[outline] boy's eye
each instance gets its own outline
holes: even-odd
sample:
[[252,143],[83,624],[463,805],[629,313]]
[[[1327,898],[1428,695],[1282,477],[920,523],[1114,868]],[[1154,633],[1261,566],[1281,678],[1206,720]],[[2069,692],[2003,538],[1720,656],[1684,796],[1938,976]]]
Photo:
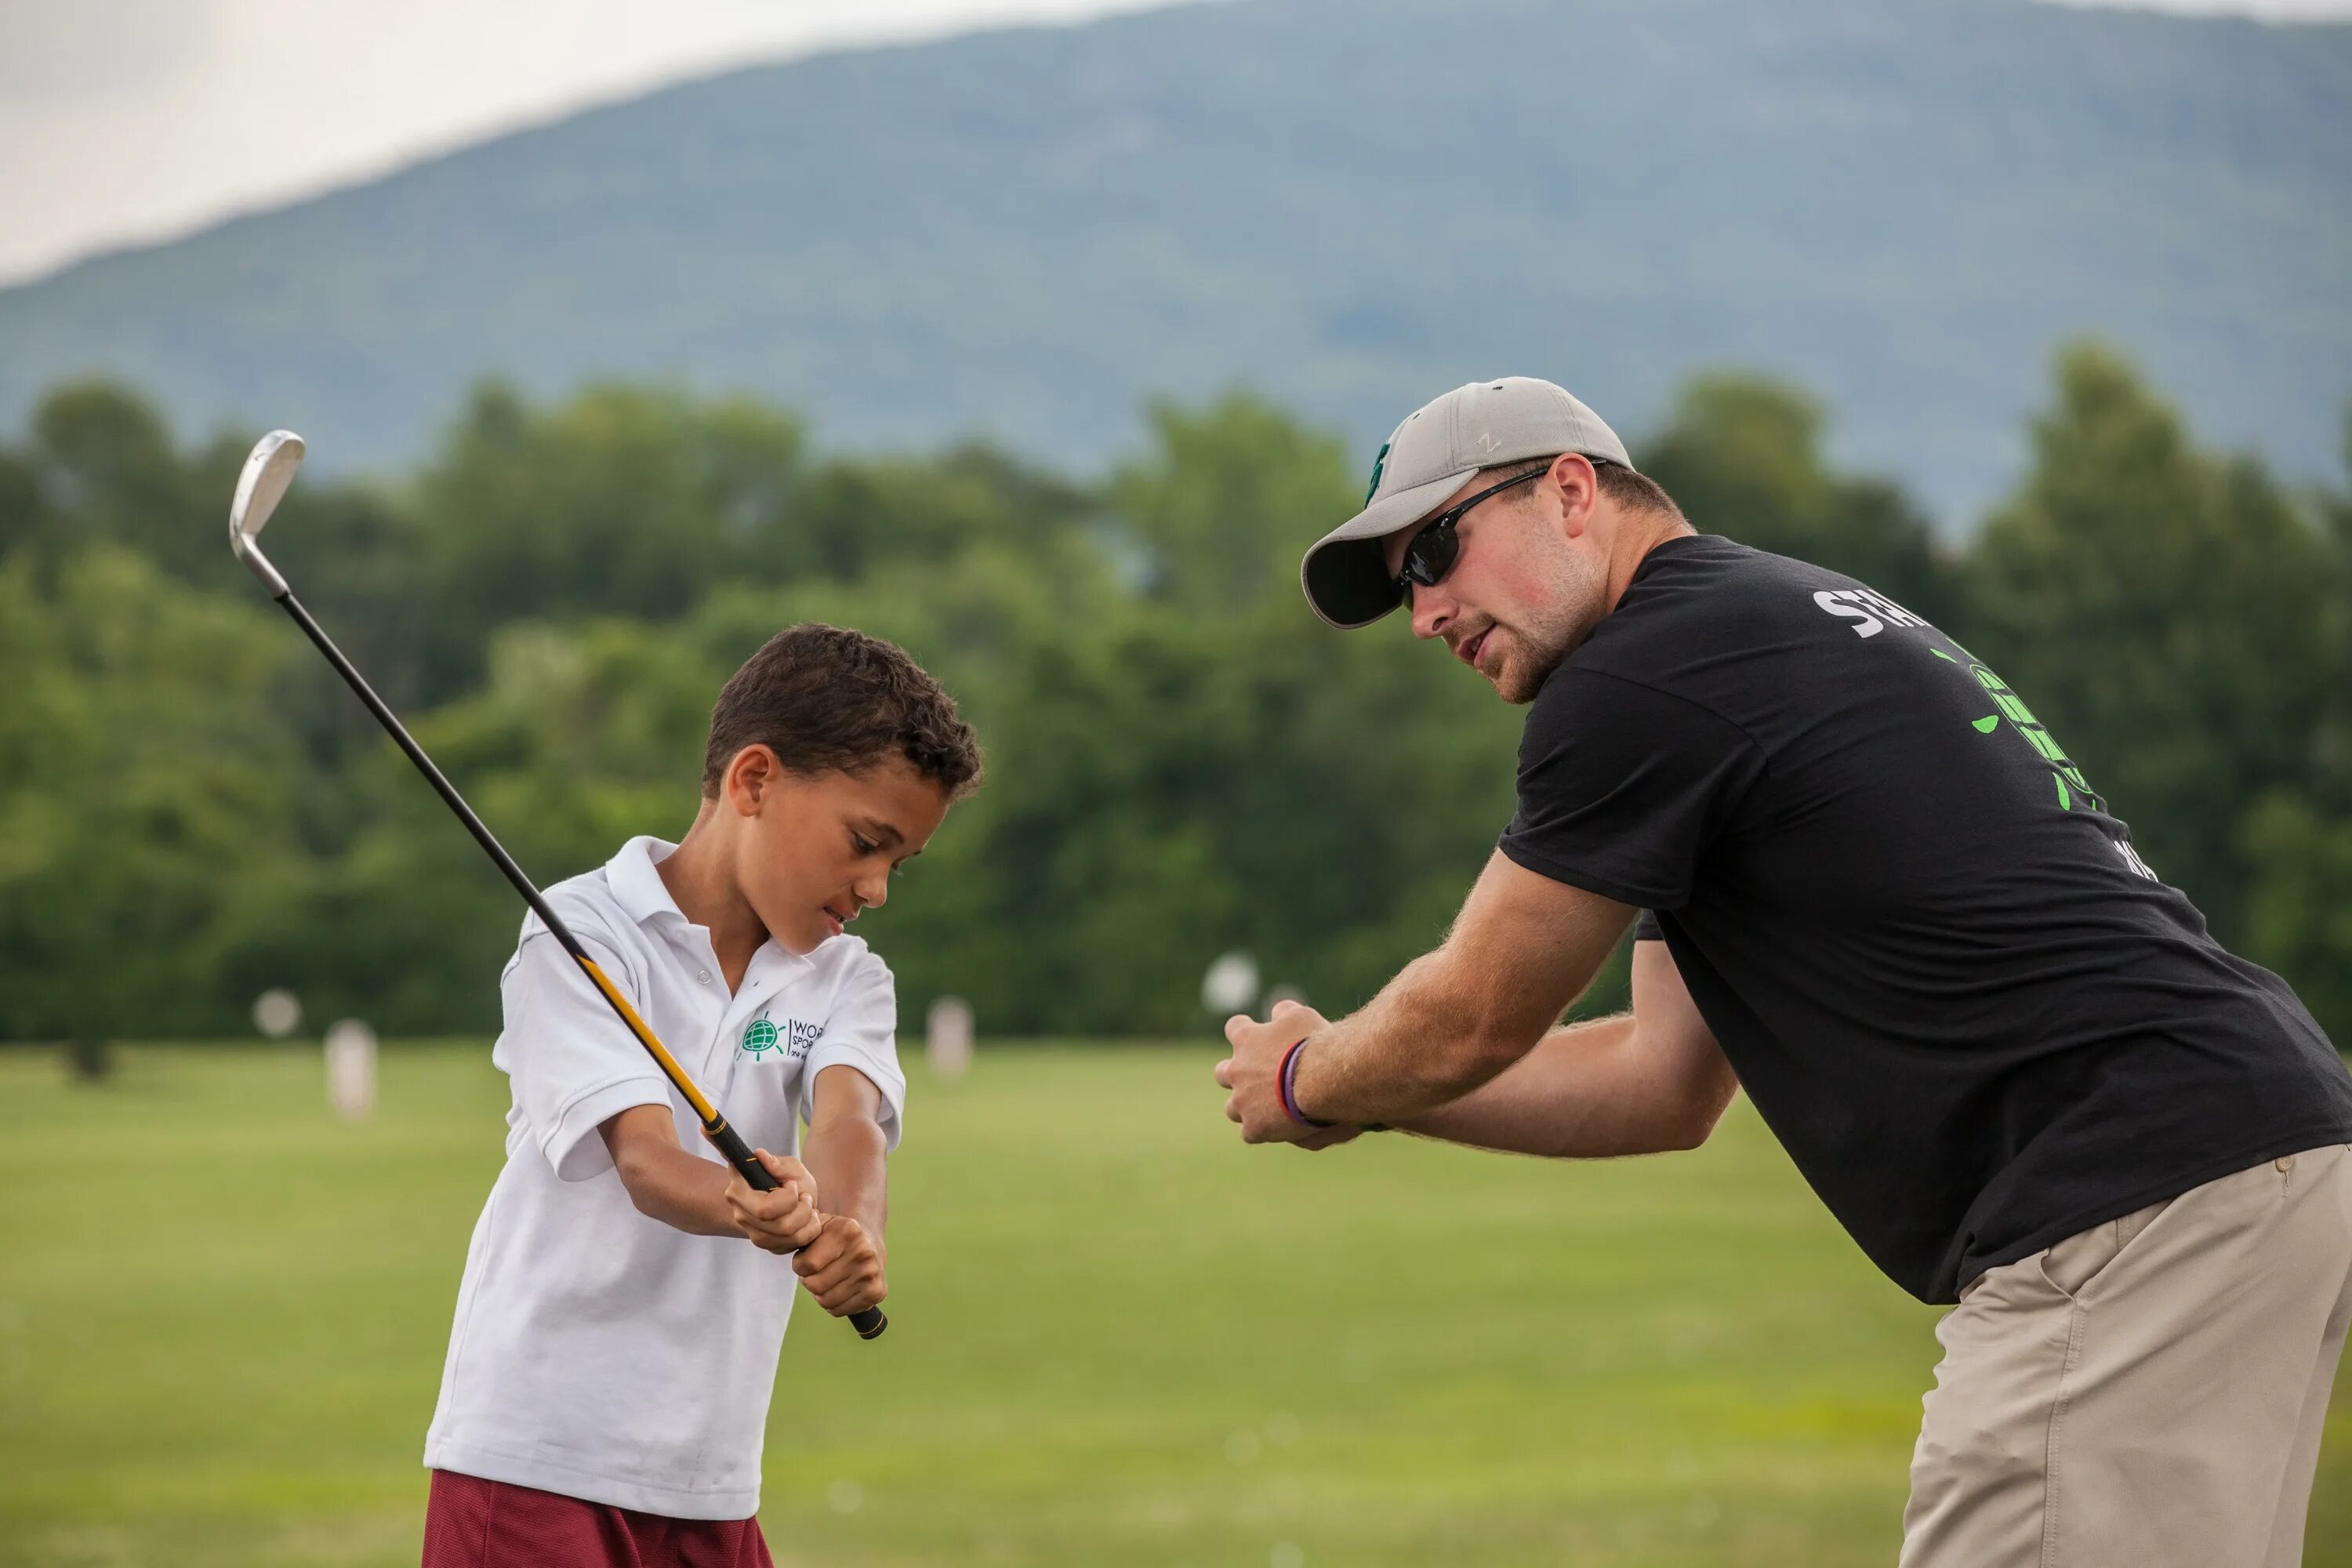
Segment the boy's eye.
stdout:
[[853,832],[851,837],[855,852],[860,856],[871,855],[878,849],[879,846]]

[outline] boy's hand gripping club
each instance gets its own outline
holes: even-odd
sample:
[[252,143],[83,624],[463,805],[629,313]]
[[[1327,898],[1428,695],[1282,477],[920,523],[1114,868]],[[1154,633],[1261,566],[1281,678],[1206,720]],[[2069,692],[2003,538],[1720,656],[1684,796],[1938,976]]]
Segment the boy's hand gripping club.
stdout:
[[[773,1191],[778,1184],[596,963],[527,876],[503,848],[388,707],[299,602],[284,577],[257,548],[257,537],[290,484],[306,448],[300,437],[281,429],[264,437],[253,449],[240,476],[229,517],[232,550],[290,616],[472,835],[699,1118],[704,1136],[753,1191]],[[860,1338],[872,1340],[885,1331],[888,1321],[877,1307],[848,1315]]]

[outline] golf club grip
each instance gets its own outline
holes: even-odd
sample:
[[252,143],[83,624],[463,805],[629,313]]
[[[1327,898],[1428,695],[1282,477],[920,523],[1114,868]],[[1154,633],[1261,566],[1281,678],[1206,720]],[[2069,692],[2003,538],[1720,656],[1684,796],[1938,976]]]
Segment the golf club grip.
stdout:
[[[734,1129],[721,1118],[715,1125],[706,1125],[703,1130],[708,1140],[754,1191],[773,1191],[778,1184]],[[847,1315],[849,1322],[863,1340],[877,1338],[887,1327],[887,1318],[877,1306]]]
[[706,1124],[703,1130],[706,1137],[727,1162],[755,1192],[774,1191],[778,1184],[755,1157],[752,1152],[732,1127],[721,1119],[714,1124]]

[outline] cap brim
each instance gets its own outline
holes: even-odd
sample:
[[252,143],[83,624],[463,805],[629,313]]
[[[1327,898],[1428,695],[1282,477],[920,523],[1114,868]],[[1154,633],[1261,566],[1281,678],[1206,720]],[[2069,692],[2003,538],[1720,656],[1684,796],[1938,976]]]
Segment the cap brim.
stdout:
[[1338,629],[1354,629],[1373,623],[1397,607],[1403,600],[1386,565],[1382,540],[1409,526],[1443,502],[1479,470],[1475,467],[1379,498],[1309,548],[1301,563],[1301,584],[1310,606],[1322,620]]

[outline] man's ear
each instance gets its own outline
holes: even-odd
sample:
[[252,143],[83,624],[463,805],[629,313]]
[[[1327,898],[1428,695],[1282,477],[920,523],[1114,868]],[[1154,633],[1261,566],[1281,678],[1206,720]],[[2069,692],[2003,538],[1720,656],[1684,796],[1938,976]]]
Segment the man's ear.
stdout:
[[1559,523],[1562,538],[1571,540],[1580,537],[1590,530],[1600,497],[1598,477],[1591,460],[1577,453],[1563,453],[1554,459],[1548,477],[1559,499]]
[[740,751],[729,763],[722,777],[722,795],[730,807],[741,816],[756,816],[765,797],[782,776],[782,763],[771,747],[756,742]]

